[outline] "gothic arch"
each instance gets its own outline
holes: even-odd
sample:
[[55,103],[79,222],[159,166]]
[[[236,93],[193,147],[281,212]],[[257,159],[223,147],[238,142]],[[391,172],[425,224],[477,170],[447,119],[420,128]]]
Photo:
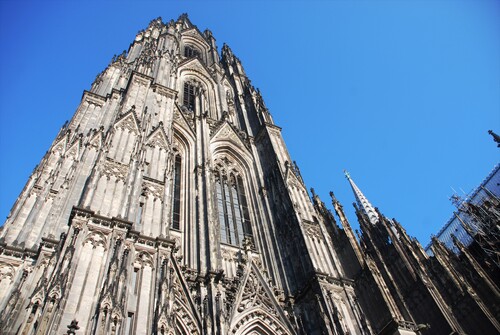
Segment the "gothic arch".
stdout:
[[218,158],[225,156],[235,161],[241,168],[241,170],[246,172],[251,170],[251,166],[254,164],[251,164],[252,160],[249,154],[237,147],[231,142],[227,141],[226,143],[222,143],[222,141],[217,141],[221,143],[215,143],[211,144],[212,154],[214,162]]
[[152,267],[154,266],[154,262],[153,258],[150,253],[149,253],[145,251],[138,251],[136,254],[136,256],[133,263],[134,264],[140,265],[142,267],[147,266]]
[[245,186],[248,190],[250,194],[255,188],[254,181],[253,179],[255,171],[253,161],[251,154],[247,151],[235,145],[232,141],[226,140],[217,140],[210,143],[210,150],[212,153],[212,162],[225,157],[234,162],[244,178]]
[[198,81],[203,85],[203,89],[208,90],[212,90],[211,95],[215,98],[215,94],[213,93],[217,91],[217,85],[210,75],[205,66],[197,59],[191,59],[182,64],[179,69],[179,78],[181,79],[181,83],[189,79]]
[[89,242],[94,246],[92,247],[102,246],[103,249],[106,250],[107,243],[107,239],[106,237],[103,233],[96,231],[92,231],[87,234],[82,244],[87,244],[85,243]]
[[206,42],[205,38],[199,31],[196,27],[192,27],[192,28],[182,31],[181,36],[182,34],[181,40],[184,44],[187,42],[196,44],[198,46],[206,51],[208,51],[210,47],[210,45]]
[[184,335],[193,334],[193,335],[200,334],[199,330],[197,326],[197,323],[193,315],[189,311],[188,309],[180,300],[176,299],[175,302],[176,307],[175,314],[175,324],[176,334],[180,334]]
[[283,310],[276,300],[274,295],[256,264],[251,260],[247,266],[242,282],[233,307],[229,334],[236,335],[270,334],[275,335],[291,335],[295,333],[291,324]]
[[243,314],[236,325],[231,329],[230,334],[235,335],[291,335],[281,323],[281,322],[269,314],[264,312],[261,310],[256,309]]
[[183,47],[182,51],[182,55],[184,55],[184,50],[187,46],[191,46],[198,50],[200,54],[200,57],[205,63],[207,59],[207,55],[209,51],[210,47],[206,42],[201,35],[198,34],[194,35],[196,34],[189,35],[185,33],[183,33],[183,35],[181,39],[182,47]]
[[175,335],[196,335],[200,334],[199,330],[194,328],[194,326],[189,327],[188,324],[192,324],[192,320],[187,319],[186,317],[182,318],[178,316],[176,316],[175,321]]
[[201,334],[201,320],[191,295],[189,292],[189,288],[187,284],[176,260],[172,256],[170,268],[172,277],[170,281],[172,298],[173,298],[173,303],[170,307],[171,311],[175,317],[175,334]]
[[44,302],[45,290],[41,290],[35,294],[30,300],[30,306],[37,304],[40,306],[42,306],[43,302]]
[[220,242],[223,243],[241,247],[245,246],[246,240],[253,237],[252,226],[248,201],[248,195],[249,191],[245,181],[247,172],[238,164],[225,155],[214,158],[213,173],[215,197],[214,197],[218,220],[218,231],[220,238]]
[[[195,144],[191,134],[181,127],[174,127],[173,134],[173,153],[171,165],[172,173],[171,187],[172,192],[174,191],[175,175],[175,164],[176,156],[180,156],[180,184],[179,199],[180,197],[179,214],[180,218],[179,227],[180,231],[186,231],[187,225],[189,225],[191,221],[191,214],[193,211],[194,202],[190,197],[190,193],[195,184],[194,183],[194,176],[192,172],[195,170],[195,152],[194,150]],[[184,244],[183,248],[187,248],[189,236],[184,236]],[[182,254],[186,255],[186,250],[182,250]]]
[[219,104],[218,96],[214,93],[218,91],[218,86],[212,78],[206,68],[198,59],[194,58],[186,62],[179,67],[178,74],[179,81],[178,82],[178,91],[183,93],[184,83],[190,81],[199,83],[200,86],[207,101],[207,104],[201,112],[208,111],[212,118],[217,119],[218,117],[217,112]]
[[48,296],[50,301],[50,299],[58,301],[60,299],[62,295],[62,290],[59,283],[55,285],[56,286],[52,288]]
[[194,144],[194,140],[191,134],[188,133],[184,128],[180,127],[175,127],[174,125],[173,132],[173,141],[172,145],[174,149],[176,149],[184,155],[187,156],[192,151],[191,148],[192,148]]

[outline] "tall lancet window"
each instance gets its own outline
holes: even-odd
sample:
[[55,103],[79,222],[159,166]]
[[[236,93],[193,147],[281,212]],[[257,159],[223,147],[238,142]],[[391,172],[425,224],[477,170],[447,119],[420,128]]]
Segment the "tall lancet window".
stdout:
[[189,83],[184,83],[183,100],[183,105],[192,111],[195,111],[195,86]]
[[234,171],[227,173],[223,169],[218,169],[215,176],[216,182],[216,189],[217,207],[220,226],[220,232],[221,242],[238,246],[242,246],[245,237],[252,237],[252,233],[247,199],[245,193],[243,181],[242,177]]
[[181,157],[177,154],[174,161],[173,189],[172,204],[172,228],[179,230],[180,228],[180,214],[181,208],[180,204],[181,190]]

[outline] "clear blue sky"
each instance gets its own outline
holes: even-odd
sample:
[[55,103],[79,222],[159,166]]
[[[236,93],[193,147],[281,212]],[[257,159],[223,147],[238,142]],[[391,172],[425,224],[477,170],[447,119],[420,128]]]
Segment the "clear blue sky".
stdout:
[[500,1],[244,1],[240,2],[182,1],[24,1],[4,1],[0,2],[0,160],[0,216],[3,221],[35,166],[50,146],[60,127],[76,110],[83,92],[114,55],[128,48],[138,30],[145,28],[151,19],[161,16],[165,22],[187,11],[192,22],[202,30],[211,29],[220,47],[226,42],[241,60],[252,83],[259,88],[277,124],[283,128],[283,134],[291,155],[298,163],[308,187],[312,187],[331,208],[328,191],[333,190],[353,221],[353,195],[342,171],[347,169],[369,200],[387,216],[396,218],[425,245],[451,215],[453,208],[449,200],[454,190],[469,192],[480,183],[498,162],[500,152],[487,133],[488,128],[500,133]]

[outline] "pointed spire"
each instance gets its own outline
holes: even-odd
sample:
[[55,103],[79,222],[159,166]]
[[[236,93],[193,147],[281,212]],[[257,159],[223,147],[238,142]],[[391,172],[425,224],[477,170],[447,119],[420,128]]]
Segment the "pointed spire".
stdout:
[[488,133],[492,136],[494,141],[497,143],[497,147],[500,147],[500,136],[495,133],[491,130],[488,130]]
[[369,219],[372,224],[376,224],[379,219],[379,217],[375,209],[361,191],[351,178],[351,177],[348,171],[344,170],[344,173],[350,184],[354,193],[357,203],[361,210],[367,215]]

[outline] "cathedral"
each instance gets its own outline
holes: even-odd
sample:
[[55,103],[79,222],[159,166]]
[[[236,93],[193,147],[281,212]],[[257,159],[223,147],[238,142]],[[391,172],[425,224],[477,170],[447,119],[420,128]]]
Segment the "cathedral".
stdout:
[[386,217],[372,205],[346,171],[346,177],[353,190],[360,231],[354,230],[332,192],[333,214],[313,191],[309,192],[259,91],[252,86],[240,61],[226,44],[219,53],[211,31],[201,31],[184,15],[165,24],[159,17],[137,34],[128,51],[114,57],[107,68],[97,76],[89,91],[85,91],[73,118],[63,126],[51,146],[30,177],[0,231],[0,334],[94,334],[321,335],[499,334],[500,330],[500,308],[498,236],[499,200],[493,195],[481,204],[465,204],[465,209],[482,229],[469,232],[474,242],[468,246],[455,239],[458,252],[451,251],[437,239],[432,240],[432,256],[394,220]]

